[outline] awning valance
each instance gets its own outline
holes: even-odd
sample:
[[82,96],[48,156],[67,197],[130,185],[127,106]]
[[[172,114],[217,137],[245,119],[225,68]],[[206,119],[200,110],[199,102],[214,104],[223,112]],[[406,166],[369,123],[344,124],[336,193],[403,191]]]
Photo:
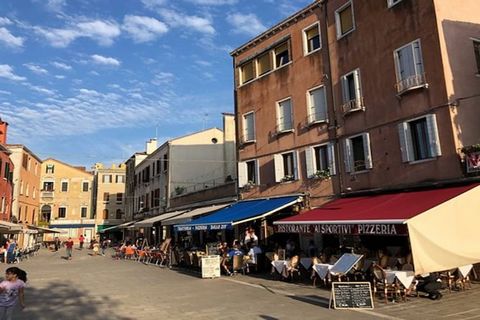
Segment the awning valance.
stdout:
[[13,223],[5,221],[0,220],[0,232],[5,233],[17,231],[17,232],[22,230],[23,228],[24,227],[20,224]]
[[61,231],[48,228],[41,227],[32,225],[28,225],[28,229],[29,228],[33,230],[37,230],[39,234],[40,233],[61,233]]
[[175,229],[178,231],[203,230],[218,230],[231,229],[234,225],[246,222],[265,217],[281,210],[301,201],[301,196],[288,196],[284,197],[270,198],[264,199],[246,200],[238,202],[204,217],[189,222],[191,223],[175,225]]
[[149,218],[138,222],[134,224],[134,228],[141,227],[151,227],[156,223],[162,222],[163,220],[177,216],[187,211],[188,210],[182,210],[180,211],[168,212],[160,214],[160,215]]
[[184,224],[190,222],[193,218],[209,213],[219,210],[228,206],[232,204],[230,203],[227,204],[217,205],[208,206],[194,209],[190,211],[186,212],[174,217],[165,219],[162,221],[162,225],[166,225]]
[[135,221],[131,221],[123,223],[119,225],[109,227],[99,231],[99,233],[104,233],[108,231],[116,231],[121,229],[125,229],[134,224],[137,220]]

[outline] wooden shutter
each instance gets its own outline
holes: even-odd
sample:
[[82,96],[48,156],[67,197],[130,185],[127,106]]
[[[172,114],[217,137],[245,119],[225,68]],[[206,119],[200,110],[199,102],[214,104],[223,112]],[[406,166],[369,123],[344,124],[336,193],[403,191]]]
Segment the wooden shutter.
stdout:
[[440,156],[441,156],[441,150],[439,138],[438,129],[436,120],[436,116],[435,114],[431,114],[426,116],[427,124],[428,135],[429,141],[430,153],[433,157]]
[[362,133],[363,139],[363,144],[365,161],[365,165],[366,169],[372,169],[373,167],[373,163],[371,153],[370,142],[369,133],[364,133],[363,135]]
[[327,147],[327,152],[328,164],[330,175],[334,175],[336,174],[335,155],[335,144],[333,143],[329,143]]
[[306,166],[307,178],[308,178],[312,177],[315,173],[316,172],[314,154],[314,148],[312,147],[308,147],[305,151]]
[[248,183],[247,164],[246,162],[238,162],[238,187],[243,187]]
[[283,162],[283,158],[281,154],[275,154],[274,157],[274,164],[275,178],[275,182],[281,182],[285,175],[284,172]]
[[347,139],[344,140],[344,156],[345,168],[346,172],[352,172],[353,152],[352,147],[351,140],[347,138]]
[[347,78],[346,76],[342,76],[341,78],[342,94],[343,99],[343,103],[347,103],[350,99],[349,95],[349,91]]
[[259,164],[258,160],[255,160],[255,164],[256,176],[256,182],[255,180],[256,185],[260,185],[260,171]]
[[423,66],[422,52],[421,51],[420,40],[418,40],[412,43],[413,51],[414,63],[416,76],[417,75],[423,74],[424,67]]
[[401,151],[402,155],[402,161],[405,162],[409,162],[414,160],[413,145],[413,144],[410,127],[408,123],[409,122],[403,122],[398,125],[399,138]]
[[362,104],[362,96],[360,78],[360,73],[358,69],[353,72],[355,86],[356,104],[357,108],[359,108],[363,107]]
[[294,179],[297,180],[299,179],[299,175],[300,175],[298,163],[299,163],[299,153],[298,151],[294,151],[293,154],[293,159],[294,169],[293,167],[294,173]]

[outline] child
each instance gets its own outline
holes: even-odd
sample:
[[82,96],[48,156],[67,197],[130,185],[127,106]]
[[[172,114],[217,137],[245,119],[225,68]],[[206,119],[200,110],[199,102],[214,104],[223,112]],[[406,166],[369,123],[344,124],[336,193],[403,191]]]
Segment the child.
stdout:
[[99,251],[99,244],[96,240],[95,243],[93,245],[93,252],[94,256],[98,255]]
[[22,308],[25,308],[24,297],[24,290],[25,284],[27,280],[27,276],[26,272],[22,270],[17,267],[12,267],[5,270],[5,280],[0,283],[0,320],[7,320],[12,319],[13,309],[18,299]]

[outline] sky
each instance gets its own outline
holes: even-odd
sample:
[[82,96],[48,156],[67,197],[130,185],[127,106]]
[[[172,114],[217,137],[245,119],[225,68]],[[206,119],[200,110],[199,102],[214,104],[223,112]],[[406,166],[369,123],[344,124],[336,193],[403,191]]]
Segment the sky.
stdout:
[[233,73],[231,51],[305,6],[314,0],[0,0],[0,118],[9,123],[7,143],[25,145],[43,160],[50,157],[75,165],[90,167],[96,162],[108,164],[125,162],[133,153],[144,151],[147,139],[158,137],[159,145],[169,139],[213,127],[222,128],[222,112],[233,112]]

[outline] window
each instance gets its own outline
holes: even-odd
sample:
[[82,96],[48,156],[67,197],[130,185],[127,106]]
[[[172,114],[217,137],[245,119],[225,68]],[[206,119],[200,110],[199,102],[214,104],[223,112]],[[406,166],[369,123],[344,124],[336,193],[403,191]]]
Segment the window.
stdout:
[[331,175],[335,175],[336,173],[334,149],[334,143],[329,143],[327,144],[321,145],[307,148],[305,151],[306,167],[307,175],[308,178],[314,178],[325,177]]
[[346,172],[355,172],[362,171],[373,168],[372,158],[371,157],[370,140],[368,132],[352,137],[345,139],[344,149],[345,147],[344,154],[345,159]]
[[34,185],[32,192],[32,198],[35,199],[36,199],[36,188]]
[[107,192],[104,192],[103,199],[104,202],[109,202],[109,195],[111,195]]
[[65,207],[59,207],[58,212],[58,217],[61,218],[66,218],[66,214],[67,208]]
[[36,176],[38,173],[38,164],[39,163],[35,162],[35,167],[34,172]]
[[274,51],[275,53],[275,62],[276,68],[278,68],[286,64],[290,61],[290,58],[288,42],[286,42],[276,47]]
[[68,190],[68,181],[62,181],[61,184],[61,191],[63,192],[67,192]]
[[81,218],[87,218],[87,207],[81,207]]
[[435,113],[424,117],[401,123],[398,127],[399,131],[399,136],[403,162],[409,162],[422,160],[436,157],[441,155],[441,151]]
[[117,209],[116,212],[116,219],[122,219],[123,213],[121,209]]
[[54,191],[54,182],[48,181],[44,182],[43,183],[43,191]]
[[165,173],[168,169],[168,154],[165,154],[163,157],[163,170]]
[[82,181],[82,191],[84,192],[88,192],[89,190],[89,183],[88,181],[84,181],[83,183]]
[[29,187],[30,189],[29,184],[30,183],[26,183],[25,193],[26,197],[29,197]]
[[10,174],[10,163],[6,162],[5,165],[4,174],[4,178],[8,180],[10,180],[11,179]]
[[277,103],[277,132],[282,132],[289,131],[293,130],[293,121],[292,110],[291,99],[287,99]]
[[298,156],[297,152],[289,152],[281,154],[274,154],[275,180],[277,182],[283,182],[290,181],[298,179],[298,171],[297,162]]
[[272,60],[270,52],[267,52],[267,53],[260,55],[257,59],[257,64],[258,76],[260,76],[272,70]]
[[6,209],[6,201],[5,197],[2,197],[1,200],[1,206],[0,208],[2,213],[5,213]]
[[403,0],[387,0],[387,5],[389,8],[392,7],[397,4],[401,2]]
[[337,34],[337,39],[339,39],[347,34],[351,32],[355,29],[354,17],[353,12],[353,6],[351,0],[344,5],[335,11],[335,18]]
[[322,85],[322,87],[316,88],[311,90],[307,92],[308,100],[307,98],[308,104],[308,123],[322,122],[327,121],[327,107],[326,100],[325,89]]
[[46,167],[46,173],[49,174],[49,173],[52,174],[54,173],[54,165],[52,164],[47,164]]
[[243,84],[248,82],[254,79],[255,77],[255,67],[254,62],[253,60],[246,63],[240,68],[241,72],[241,83]]
[[474,53],[476,61],[477,69],[477,74],[480,74],[480,41],[476,40],[474,40],[473,43],[474,49]]
[[314,25],[309,27],[303,31],[304,45],[304,53],[307,54],[311,53],[320,49],[321,47],[320,34],[319,29],[319,25],[320,24],[316,23]]
[[407,90],[425,86],[425,79],[423,63],[420,42],[420,40],[416,40],[394,51],[396,70],[397,85],[396,83],[397,92],[401,93]]
[[259,185],[259,168],[257,162],[257,160],[251,160],[249,161],[243,162],[239,162],[238,165],[238,180],[239,186],[240,188],[244,187],[248,185]]
[[2,172],[3,166],[3,162],[0,158],[0,178],[2,176],[1,174]]
[[27,154],[23,154],[23,158],[22,163],[23,168],[27,169],[28,167],[28,156]]
[[344,113],[359,110],[363,110],[364,107],[362,94],[359,69],[357,69],[341,77],[342,90],[343,102],[342,108]]
[[153,207],[157,207],[160,206],[160,189],[158,188],[154,190],[153,197]]
[[[125,176],[123,175],[117,175],[115,176],[116,182],[117,183],[125,183]],[[154,169],[153,172],[155,171]]]
[[160,174],[161,170],[161,162],[159,158],[157,161],[156,159],[156,173],[157,175]]
[[109,213],[108,209],[103,209],[102,215],[103,213],[103,219],[108,219],[108,213]]
[[116,201],[121,203],[123,200],[123,193],[117,193],[116,197]]
[[247,142],[254,141],[255,139],[255,127],[254,116],[254,112],[249,112],[243,116],[243,125],[244,129],[243,136],[243,142]]
[[20,195],[23,195],[24,193],[24,184],[22,180],[20,183]]
[[102,177],[102,182],[105,183],[112,183],[112,175],[108,174],[109,175],[105,174]]

